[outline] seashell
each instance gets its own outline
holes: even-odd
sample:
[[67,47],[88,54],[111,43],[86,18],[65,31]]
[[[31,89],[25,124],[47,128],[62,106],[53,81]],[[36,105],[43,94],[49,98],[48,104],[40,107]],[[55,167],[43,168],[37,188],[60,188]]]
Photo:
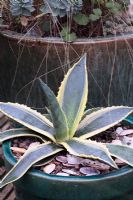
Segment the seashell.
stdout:
[[56,166],[54,163],[50,163],[52,164],[46,165],[43,169],[43,171],[48,174],[50,174],[55,170]]
[[97,170],[91,167],[81,167],[80,170],[81,173],[88,176],[97,175],[101,173]]
[[97,161],[96,160],[92,166],[94,168],[101,171],[108,171],[110,168],[110,166],[101,162]]
[[58,162],[65,163],[67,162],[67,157],[63,156],[57,156],[56,159]]
[[78,157],[68,154],[67,156],[67,160],[68,164],[75,165],[81,164],[81,163],[83,159],[83,158]]
[[81,163],[81,164],[85,166],[88,165],[89,165],[89,166],[94,164],[94,161],[90,159],[83,159]]

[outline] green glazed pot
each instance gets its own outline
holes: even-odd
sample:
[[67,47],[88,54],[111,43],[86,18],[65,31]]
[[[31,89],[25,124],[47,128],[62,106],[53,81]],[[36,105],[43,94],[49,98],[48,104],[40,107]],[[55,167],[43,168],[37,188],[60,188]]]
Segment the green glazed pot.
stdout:
[[[31,170],[27,173],[24,176],[14,183],[16,195],[17,200],[119,200],[117,199],[124,200],[133,200],[133,168],[129,167],[125,167],[118,170],[107,174],[88,177],[87,176],[81,177],[80,176],[74,177],[65,177],[53,175],[49,175],[42,172],[38,170]],[[3,149],[5,158],[5,162],[7,171],[9,171],[16,161],[10,149],[10,142],[5,142],[3,145]],[[130,118],[127,120],[133,122],[133,118]]]

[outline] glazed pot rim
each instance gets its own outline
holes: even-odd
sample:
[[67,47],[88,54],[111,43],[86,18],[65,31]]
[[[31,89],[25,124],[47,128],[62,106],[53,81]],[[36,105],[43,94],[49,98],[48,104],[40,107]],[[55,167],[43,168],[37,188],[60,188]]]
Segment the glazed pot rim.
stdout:
[[60,45],[64,44],[81,45],[93,44],[106,43],[119,42],[123,41],[132,40],[133,38],[133,33],[129,33],[122,35],[110,36],[94,38],[80,38],[73,42],[67,42],[69,43],[62,41],[64,40],[58,37],[44,37],[28,36],[27,34],[17,33],[13,31],[7,30],[1,30],[0,28],[0,35],[1,35],[11,40],[19,41],[18,42],[18,44],[22,42],[35,43],[41,43],[39,44],[47,43],[60,44]]
[[[129,166],[126,166],[122,168],[111,172],[109,173],[104,174],[100,175],[88,176],[67,176],[69,177],[53,175],[47,174],[39,170],[35,169],[32,169],[26,174],[39,177],[44,178],[50,180],[65,181],[76,182],[80,181],[81,182],[86,182],[99,181],[106,180],[119,177],[133,172],[133,168]],[[5,159],[12,165],[16,165],[15,164],[17,161],[14,156],[10,148],[11,142],[10,140],[5,142],[2,145],[3,150]]]

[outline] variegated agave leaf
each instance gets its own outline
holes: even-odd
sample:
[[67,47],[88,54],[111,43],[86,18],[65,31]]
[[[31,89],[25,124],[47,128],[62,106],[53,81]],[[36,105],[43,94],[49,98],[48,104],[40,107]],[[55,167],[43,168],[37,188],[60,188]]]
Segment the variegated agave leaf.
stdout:
[[0,111],[7,115],[9,117],[23,125],[30,129],[39,133],[49,138],[53,141],[55,141],[54,134],[55,134],[54,129],[52,124],[47,118],[36,111],[26,106],[15,103],[0,103]]
[[85,111],[82,117],[82,121],[85,117],[88,117],[86,116],[92,114],[92,113],[102,109],[102,107],[97,107],[95,108],[91,108]]
[[120,106],[115,106],[111,107],[103,108],[97,111],[92,113],[92,114],[86,116],[80,123],[77,131],[75,135],[75,136],[80,137],[83,139],[89,138],[110,128],[122,121],[125,118],[131,113],[133,112],[133,108],[132,107]]
[[103,145],[99,143],[93,141],[87,140],[83,140],[79,138],[74,138],[68,141],[60,143],[66,148],[66,149],[69,153],[74,155],[77,156],[87,158],[98,159],[104,162],[109,164],[110,165],[115,168],[117,168],[116,164],[115,163],[111,157],[109,152],[107,148]]
[[34,137],[38,138],[42,141],[44,142],[46,141],[42,135],[40,134],[38,134],[38,133],[26,128],[17,128],[19,129],[15,128],[17,129],[12,129],[4,131],[0,133],[0,143],[4,142],[5,141],[13,138],[24,137]]
[[106,143],[106,146],[108,149],[111,155],[121,160],[129,165],[133,167],[133,148],[130,148],[132,147],[126,145],[122,145],[112,144],[108,143],[107,145]]
[[85,108],[87,100],[88,92],[88,82],[87,78],[86,59],[86,55],[84,55],[68,72],[63,81],[59,90],[58,96],[57,98],[67,118],[68,125],[69,131],[69,136],[71,139],[74,135],[80,121],[83,115]]
[[59,152],[63,150],[55,144],[51,143],[52,142],[48,142],[43,144],[42,144],[27,151],[26,152],[21,158],[14,166],[0,182],[0,188],[1,188],[8,184],[17,180],[23,176],[28,170],[32,165],[43,159],[58,153]]
[[56,134],[55,135],[57,141],[61,141],[68,140],[69,138],[69,131],[66,117],[57,100],[56,97],[49,87],[40,79],[38,79],[39,82],[42,90],[47,100],[49,109],[51,114],[52,120],[55,130]]

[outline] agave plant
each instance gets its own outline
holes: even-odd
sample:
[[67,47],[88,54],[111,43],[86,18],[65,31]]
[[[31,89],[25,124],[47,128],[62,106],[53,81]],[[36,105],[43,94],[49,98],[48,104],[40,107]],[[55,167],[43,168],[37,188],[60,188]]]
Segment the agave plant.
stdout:
[[42,80],[38,79],[42,91],[47,99],[49,114],[43,115],[32,109],[24,105],[13,103],[0,103],[0,111],[2,112],[14,120],[25,126],[24,128],[8,130],[0,134],[0,142],[17,137],[25,136],[26,137],[36,137],[42,140],[42,144],[26,151],[26,152],[3,179],[0,183],[0,188],[11,182],[15,181],[23,176],[33,164],[60,152],[65,150],[71,154],[80,157],[95,159],[97,159],[108,164],[114,168],[118,168],[111,156],[119,158],[131,166],[133,166],[133,149],[127,146],[106,143],[104,144],[91,141],[91,137],[96,135],[108,129],[121,121],[133,111],[132,107],[121,106],[102,108],[94,108],[85,111],[88,93],[88,82],[86,64],[86,55],[84,55],[68,72],[61,85],[57,98],[51,90]]

